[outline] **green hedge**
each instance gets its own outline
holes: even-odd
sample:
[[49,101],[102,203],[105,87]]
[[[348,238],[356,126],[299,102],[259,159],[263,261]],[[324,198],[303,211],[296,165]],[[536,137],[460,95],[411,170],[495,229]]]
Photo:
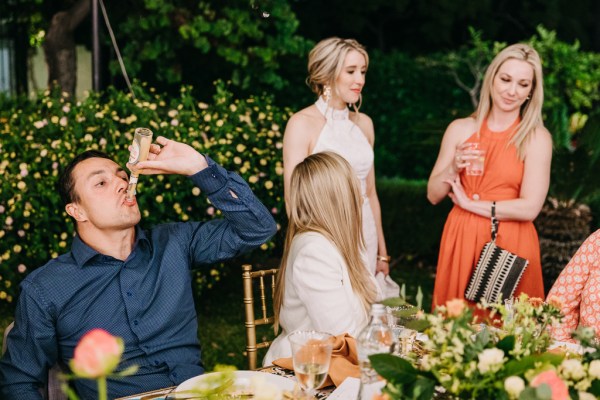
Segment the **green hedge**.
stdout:
[[435,206],[431,205],[426,197],[427,189],[427,182],[423,180],[406,180],[398,178],[385,178],[377,180],[377,189],[382,211],[382,223],[386,239],[388,251],[392,256],[406,258],[408,262],[412,259],[426,260],[431,266],[436,264],[442,230],[447,216],[452,206],[452,202],[448,199]]
[[[55,187],[60,168],[85,149],[100,149],[125,164],[134,129],[140,126],[152,128],[155,136],[161,135],[188,143],[231,170],[238,171],[249,183],[253,190],[277,218],[282,210],[282,128],[290,113],[273,105],[270,97],[262,96],[236,100],[223,84],[218,82],[212,104],[199,103],[191,96],[189,88],[182,88],[180,96],[169,100],[144,85],[136,87],[136,98],[110,88],[104,94],[92,93],[85,100],[75,103],[54,93],[44,92],[36,100],[0,98],[0,240],[0,308],[13,305],[18,284],[27,273],[69,249],[74,226],[65,212]],[[220,215],[184,176],[160,176],[140,178],[138,201],[143,214],[143,226],[150,226],[165,221],[214,218]],[[220,277],[222,266],[197,271],[198,287],[209,285]],[[267,256],[276,245],[273,240],[254,253],[253,258]]]

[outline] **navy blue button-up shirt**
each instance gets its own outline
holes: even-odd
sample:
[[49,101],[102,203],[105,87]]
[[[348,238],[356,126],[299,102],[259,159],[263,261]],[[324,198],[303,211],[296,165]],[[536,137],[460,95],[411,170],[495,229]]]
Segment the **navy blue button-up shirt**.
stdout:
[[[3,399],[41,399],[37,389],[47,381],[47,369],[58,362],[64,365],[73,357],[75,347],[82,336],[92,328],[102,328],[124,340],[125,348],[120,369],[134,364],[140,367],[136,375],[122,379],[109,379],[108,384],[109,397],[113,398],[178,384],[203,372],[197,332],[198,325],[192,292],[190,269],[197,265],[217,262],[237,255],[260,245],[275,233],[276,225],[271,215],[237,174],[228,172],[207,157],[209,167],[192,176],[192,180],[208,197],[213,205],[223,211],[224,219],[205,222],[170,223],[145,231],[137,225],[134,249],[125,261],[98,253],[76,236],[73,241],[71,252],[60,256],[28,275],[22,282],[14,326],[7,339],[8,351],[0,361],[0,392]],[[82,399],[96,398],[96,382],[89,380],[75,380],[75,387]]]

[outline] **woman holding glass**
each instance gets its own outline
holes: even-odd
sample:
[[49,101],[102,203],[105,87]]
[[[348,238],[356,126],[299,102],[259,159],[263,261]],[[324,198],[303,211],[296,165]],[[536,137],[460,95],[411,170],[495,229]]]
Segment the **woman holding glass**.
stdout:
[[292,116],[286,126],[283,145],[284,177],[284,187],[287,211],[289,215],[291,209],[289,204],[290,178],[295,166],[310,154],[326,151],[331,151],[341,155],[349,162],[360,182],[360,192],[364,200],[362,206],[363,219],[361,224],[366,245],[367,267],[371,274],[376,275],[384,297],[399,296],[399,286],[388,277],[390,257],[387,252],[381,221],[381,211],[375,185],[374,157],[373,146],[375,140],[373,123],[367,115],[359,112],[369,57],[364,47],[354,40],[333,37],[320,41],[311,51],[308,58],[308,83],[313,92],[319,96],[315,103],[299,111]]
[[[441,241],[433,299],[432,308],[456,298],[463,298],[471,275],[484,244],[491,240],[491,222],[492,206],[500,223],[496,242],[498,246],[529,260],[529,264],[514,294],[525,293],[532,297],[544,297],[538,236],[532,221],[536,218],[542,207],[548,191],[552,150],[552,138],[542,122],[543,82],[541,62],[538,53],[527,44],[516,44],[503,49],[492,61],[486,71],[481,91],[479,104],[474,114],[469,117],[452,121],[444,134],[439,154],[428,182],[428,200],[435,205],[448,196],[455,204],[447,219]],[[483,169],[473,171],[471,167],[478,161],[483,161]],[[479,148],[471,147],[476,142]]]
[[336,335],[345,333],[356,336],[368,321],[368,311],[377,294],[375,279],[366,270],[362,250],[364,244],[361,227],[361,214],[362,200],[359,183],[349,163],[343,157],[331,152],[324,152],[308,156],[296,166],[290,178],[288,203],[290,215],[280,270],[278,274],[274,298],[274,308],[277,326],[281,327],[281,332],[271,345],[263,361],[263,365],[270,365],[274,359],[292,356],[288,335],[299,330],[315,330]]

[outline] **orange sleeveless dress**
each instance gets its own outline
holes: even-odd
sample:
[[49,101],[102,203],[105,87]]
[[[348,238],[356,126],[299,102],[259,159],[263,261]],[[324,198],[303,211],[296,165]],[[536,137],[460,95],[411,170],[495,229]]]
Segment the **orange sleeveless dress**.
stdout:
[[[464,299],[464,294],[472,272],[476,265],[481,251],[485,243],[491,240],[491,229],[490,218],[477,215],[467,211],[455,205],[449,214],[442,233],[432,304],[432,309],[439,305],[444,305],[446,301],[457,298]],[[480,176],[467,176],[463,170],[460,177],[463,188],[469,198],[498,202],[519,197],[524,170],[524,162],[519,159],[516,147],[508,143],[520,120],[516,120],[508,129],[502,132],[492,132],[484,120],[479,140],[475,132],[466,142],[481,142],[486,148],[486,156],[484,164],[484,174]],[[495,243],[501,247],[529,260],[529,264],[515,292],[515,296],[522,292],[532,297],[544,298],[544,292],[538,235],[532,222],[526,221],[503,221],[499,222],[498,236]]]

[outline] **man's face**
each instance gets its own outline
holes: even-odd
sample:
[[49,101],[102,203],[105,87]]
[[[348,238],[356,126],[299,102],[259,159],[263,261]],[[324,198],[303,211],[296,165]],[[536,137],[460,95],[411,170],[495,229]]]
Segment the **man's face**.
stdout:
[[79,200],[66,206],[68,214],[77,220],[80,229],[88,227],[103,230],[115,230],[126,229],[136,225],[142,219],[136,200],[131,203],[125,201],[128,178],[127,173],[112,160],[101,158],[90,158],[79,163],[72,172],[74,183],[74,190]]

